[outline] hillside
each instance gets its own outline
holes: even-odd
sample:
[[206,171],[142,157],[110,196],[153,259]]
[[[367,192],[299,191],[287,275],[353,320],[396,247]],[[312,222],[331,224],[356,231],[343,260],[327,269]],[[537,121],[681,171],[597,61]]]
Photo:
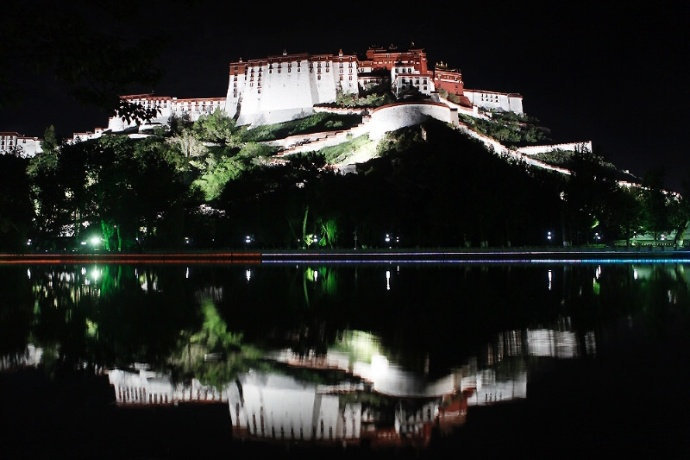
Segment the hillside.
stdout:
[[[664,195],[662,189],[622,186],[620,171],[590,152],[553,153],[538,160],[508,149],[485,135],[430,118],[371,139],[364,121],[352,115],[317,114],[309,118],[253,130],[236,127],[232,120],[217,112],[194,123],[178,119],[168,129],[156,128],[147,135],[105,135],[99,139],[58,146],[30,160],[4,156],[3,183],[14,191],[15,200],[3,204],[4,247],[26,247],[26,240],[36,249],[125,251],[169,248],[330,247],[466,247],[580,244],[625,241],[646,230],[660,236],[681,227],[686,207],[679,196]],[[33,212],[16,212],[21,202],[35,202]],[[548,163],[564,165],[571,171],[548,168]]]

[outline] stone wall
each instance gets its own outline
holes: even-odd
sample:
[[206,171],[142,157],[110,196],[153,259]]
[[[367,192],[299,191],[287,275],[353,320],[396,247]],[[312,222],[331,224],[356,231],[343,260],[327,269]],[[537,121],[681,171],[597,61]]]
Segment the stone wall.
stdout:
[[412,103],[397,103],[379,107],[372,112],[369,127],[370,137],[375,140],[382,138],[385,133],[409,126],[421,123],[429,118],[433,118],[450,124],[453,126],[458,126],[458,118],[457,109],[451,108],[444,104],[431,102],[414,102]]

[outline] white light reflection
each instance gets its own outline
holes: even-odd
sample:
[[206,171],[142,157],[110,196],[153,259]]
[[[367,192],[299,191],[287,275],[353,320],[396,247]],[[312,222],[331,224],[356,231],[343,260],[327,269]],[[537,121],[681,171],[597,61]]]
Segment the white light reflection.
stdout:
[[552,290],[552,270],[548,270],[547,276],[548,280],[548,289],[549,291]]
[[252,274],[250,269],[247,269],[245,272],[246,281],[249,282],[251,278]]
[[27,269],[27,276],[30,281],[31,278],[31,273],[30,269]]
[[186,267],[185,275],[185,279],[189,279],[189,267]]
[[602,269],[600,265],[596,267],[595,275],[596,279],[599,279],[601,275],[602,271]]
[[638,278],[638,272],[636,268],[633,268],[633,277],[636,281]]
[[378,354],[372,356],[371,363],[371,372],[372,380],[376,380],[381,379],[386,376],[389,366],[389,361],[385,356]]
[[391,274],[389,270],[387,270],[386,273],[386,290],[390,290],[390,280]]

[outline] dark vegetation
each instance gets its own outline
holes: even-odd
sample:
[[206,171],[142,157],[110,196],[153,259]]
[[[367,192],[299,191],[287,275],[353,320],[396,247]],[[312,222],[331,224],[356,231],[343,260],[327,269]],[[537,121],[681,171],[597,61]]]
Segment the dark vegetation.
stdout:
[[362,119],[361,115],[338,115],[321,112],[308,117],[278,124],[260,126],[240,131],[239,136],[241,140],[258,142],[279,139],[296,134],[305,134],[328,131],[341,130],[348,129],[361,123]]
[[[582,156],[587,155],[580,152],[567,151],[559,150],[531,155],[531,157],[551,165],[562,167],[569,169],[575,167],[578,161]],[[605,160],[605,158],[599,155],[590,155],[590,160],[598,164],[599,168],[608,175],[618,180],[627,181],[637,183],[642,180],[628,172],[619,170],[614,164]]]
[[276,248],[339,247],[472,247],[625,242],[645,231],[658,241],[675,229],[680,236],[687,222],[688,207],[686,199],[663,191],[663,172],[648,174],[643,187],[625,188],[618,185],[621,174],[598,154],[579,152],[562,158],[574,174],[567,176],[529,167],[487,151],[483,145],[435,120],[391,133],[378,145],[375,158],[357,165],[357,174],[340,175],[327,166],[368,143],[361,137],[319,152],[287,156],[278,163],[272,161],[276,150],[255,140],[358,123],[359,117],[318,114],[306,119],[250,130],[235,127],[234,122],[219,112],[193,123],[175,119],[169,132],[158,128],[150,138],[136,140],[114,135],[72,145],[60,145],[48,129],[43,154],[28,160],[9,155],[0,157],[3,193],[0,203],[0,245],[5,249],[138,251],[175,248],[266,247]]
[[539,126],[539,122],[536,118],[525,115],[521,115],[510,112],[491,112],[491,120],[486,120],[472,117],[459,113],[460,121],[466,124],[476,131],[498,140],[505,145],[512,146],[520,146],[538,143],[547,143],[549,131],[546,127]]

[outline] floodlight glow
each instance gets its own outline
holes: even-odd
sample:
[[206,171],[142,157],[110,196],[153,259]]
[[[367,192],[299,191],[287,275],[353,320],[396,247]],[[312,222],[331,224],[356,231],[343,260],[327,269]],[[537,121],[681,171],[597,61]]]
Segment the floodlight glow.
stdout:
[[100,237],[96,236],[94,236],[89,239],[89,243],[93,246],[95,246],[99,245],[101,240]]
[[548,290],[552,290],[552,270],[548,270],[548,275],[547,273],[548,281]]
[[389,361],[385,356],[378,354],[372,356],[371,365],[371,374],[374,379],[379,379],[385,377],[388,371],[389,367]]

